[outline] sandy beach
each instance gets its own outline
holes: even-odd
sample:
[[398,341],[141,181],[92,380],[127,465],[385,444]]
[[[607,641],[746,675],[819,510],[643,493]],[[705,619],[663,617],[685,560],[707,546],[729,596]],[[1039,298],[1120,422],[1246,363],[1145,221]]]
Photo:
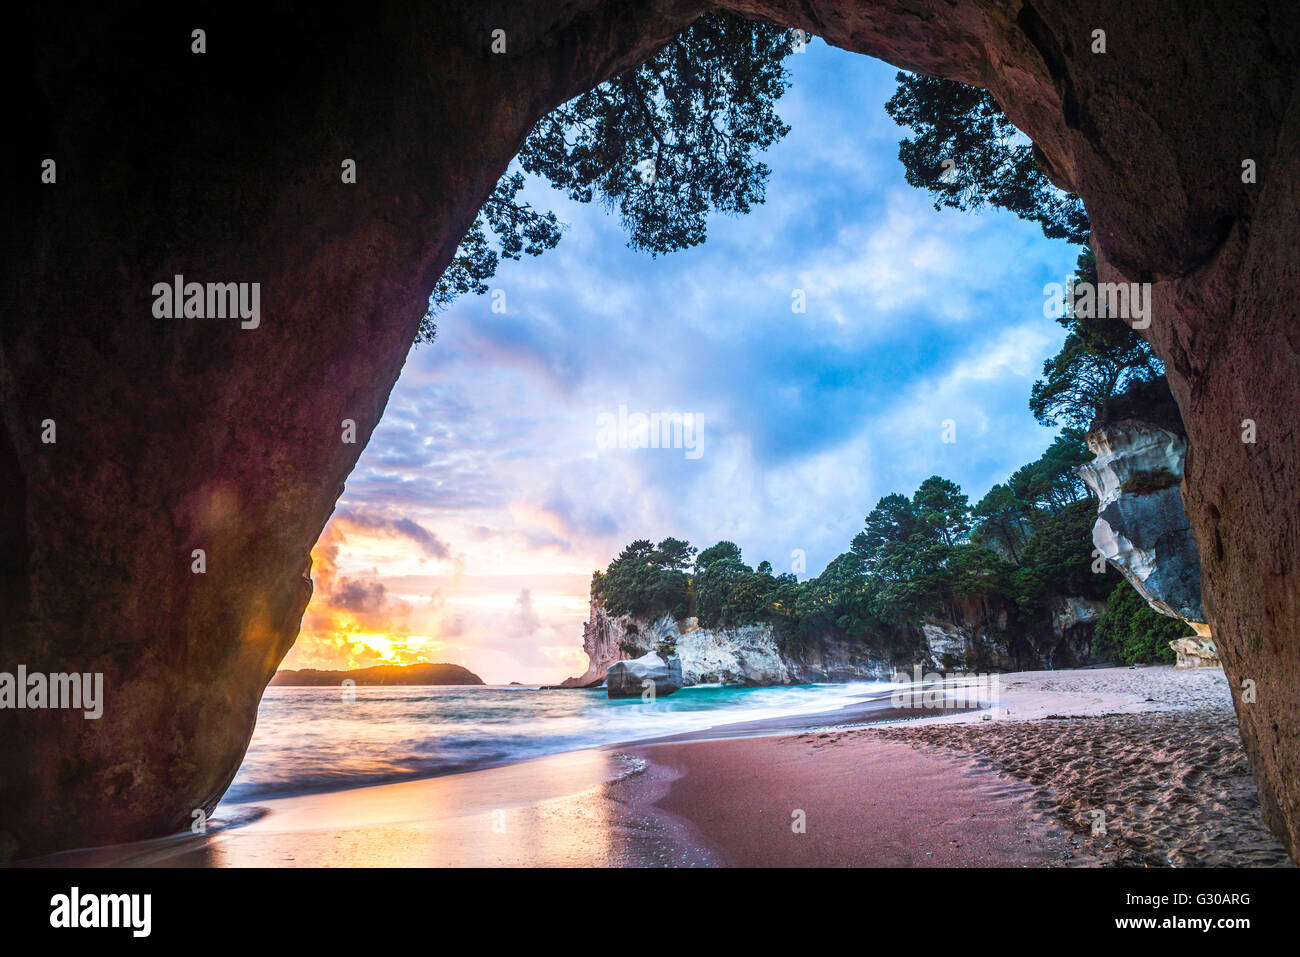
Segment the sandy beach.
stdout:
[[[624,783],[633,805],[651,804],[697,835],[720,863],[747,866],[849,865],[856,866],[1289,866],[1287,855],[1260,818],[1257,800],[1222,670],[1143,667],[1000,675],[1001,695],[994,713],[952,714],[873,726],[733,741],[703,741],[627,749],[650,763],[649,772]],[[792,830],[794,812],[804,811],[806,833]]]
[[1148,667],[1001,675],[996,709],[935,713],[898,707],[879,693],[850,707],[790,722],[750,722],[655,742],[570,752],[485,770],[224,807],[207,833],[63,854],[29,864],[69,866],[897,866],[901,867],[1224,866],[1286,865],[1286,855],[1261,821],[1223,673]]

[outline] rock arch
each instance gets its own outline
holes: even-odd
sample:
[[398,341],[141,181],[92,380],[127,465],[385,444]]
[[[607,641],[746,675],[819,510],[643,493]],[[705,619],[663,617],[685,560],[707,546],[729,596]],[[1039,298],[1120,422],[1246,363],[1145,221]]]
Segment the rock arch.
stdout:
[[[262,690],[293,641],[310,591],[308,555],[397,378],[432,284],[534,120],[569,97],[635,64],[706,8],[700,0],[575,0],[544,4],[377,3],[355,17],[324,19],[308,4],[241,15],[220,11],[23,10],[13,14],[10,95],[32,109],[17,130],[0,345],[0,669],[104,671],[108,704],[99,722],[56,712],[0,712],[0,858],[151,836],[188,826],[194,808],[212,808],[240,764]],[[722,5],[903,66],[987,87],[1037,145],[1054,180],[1085,198],[1104,276],[1156,284],[1152,341],[1164,361],[1190,437],[1184,496],[1202,553],[1206,609],[1222,652],[1267,819],[1296,857],[1300,849],[1300,319],[1295,240],[1300,166],[1299,9],[1287,0],[1185,4],[1167,0],[733,0]],[[169,322],[152,317],[150,288],[179,274],[201,281],[261,283],[262,324],[254,331],[225,320]],[[358,444],[338,441],[343,418],[357,422]],[[57,159],[57,182],[39,183],[42,159]],[[356,160],[356,184],[341,183],[342,160]],[[1093,30],[1106,30],[1107,53],[1090,52]],[[206,573],[191,571],[191,549],[205,549]],[[194,28],[206,29],[206,53],[190,51]],[[57,422],[57,442],[41,442],[43,420]],[[1241,442],[1242,420],[1256,422],[1257,442]],[[492,30],[505,30],[505,53],[492,53]],[[1257,183],[1242,183],[1244,160],[1256,162]]]

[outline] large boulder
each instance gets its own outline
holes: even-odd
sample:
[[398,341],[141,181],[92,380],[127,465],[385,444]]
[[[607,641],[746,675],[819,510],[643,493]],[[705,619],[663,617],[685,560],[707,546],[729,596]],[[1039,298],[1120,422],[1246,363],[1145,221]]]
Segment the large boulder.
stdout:
[[639,697],[653,686],[655,698],[670,695],[683,687],[681,663],[677,656],[669,655],[666,661],[655,652],[650,652],[637,659],[618,661],[609,666],[606,676],[607,693],[609,698],[626,698]]
[[1158,613],[1183,620],[1196,632],[1198,655],[1189,656],[1173,644],[1181,668],[1218,663],[1201,597],[1201,565],[1196,541],[1183,502],[1181,489],[1187,445],[1186,435],[1164,380],[1137,384],[1111,402],[1092,424],[1085,440],[1096,458],[1079,468],[1079,474],[1098,497],[1098,518],[1093,530],[1093,544]]
[[1176,667],[1181,669],[1208,667],[1220,667],[1222,663],[1218,656],[1217,650],[1209,639],[1196,636],[1190,636],[1169,642],[1170,646],[1177,656]]

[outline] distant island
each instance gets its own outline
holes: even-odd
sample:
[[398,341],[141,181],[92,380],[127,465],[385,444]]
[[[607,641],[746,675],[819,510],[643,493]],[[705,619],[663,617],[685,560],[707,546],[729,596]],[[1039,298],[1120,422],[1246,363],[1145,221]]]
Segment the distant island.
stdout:
[[270,682],[270,686],[311,686],[338,685],[348,678],[358,685],[484,685],[481,678],[462,666],[443,663],[423,663],[411,665],[384,665],[349,671],[334,671],[310,669],[277,671]]

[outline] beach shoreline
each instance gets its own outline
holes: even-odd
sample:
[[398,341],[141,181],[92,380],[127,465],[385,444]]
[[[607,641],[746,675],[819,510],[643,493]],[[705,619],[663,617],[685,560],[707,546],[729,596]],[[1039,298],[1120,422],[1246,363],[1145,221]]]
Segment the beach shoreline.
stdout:
[[[63,854],[27,863],[37,866],[853,866],[1047,867],[1105,865],[1189,866],[1286,864],[1286,855],[1261,823],[1223,672],[1149,667],[1001,674],[995,707],[920,714],[879,691],[838,709],[814,715],[726,724],[703,731],[564,753],[454,774],[227,806],[208,833]],[[1105,832],[1092,834],[1097,810],[1104,814]]]
[[633,746],[624,753],[673,771],[667,792],[656,796],[633,779],[620,783],[632,808],[661,810],[724,864],[743,866],[1176,866],[1291,866],[1287,854],[1263,823],[1224,675],[1218,670],[1181,671],[1165,666],[1015,673],[1000,676],[998,704],[985,712],[947,713],[910,720],[733,741],[718,739]]

